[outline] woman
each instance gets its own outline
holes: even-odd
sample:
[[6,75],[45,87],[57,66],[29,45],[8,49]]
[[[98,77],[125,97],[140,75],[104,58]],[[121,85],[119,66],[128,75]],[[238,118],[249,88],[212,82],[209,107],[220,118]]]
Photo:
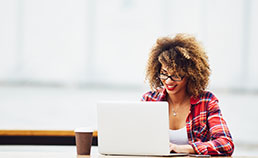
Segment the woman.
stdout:
[[193,36],[185,34],[178,34],[173,38],[166,37],[158,39],[149,56],[147,67],[146,79],[149,80],[150,86],[153,91],[148,92],[144,94],[142,100],[145,101],[167,101],[169,105],[170,149],[173,152],[194,153],[206,155],[224,155],[231,156],[234,150],[234,146],[231,135],[225,121],[222,116],[221,111],[218,104],[218,100],[211,92],[205,91],[209,80],[210,70],[207,57],[203,49]]

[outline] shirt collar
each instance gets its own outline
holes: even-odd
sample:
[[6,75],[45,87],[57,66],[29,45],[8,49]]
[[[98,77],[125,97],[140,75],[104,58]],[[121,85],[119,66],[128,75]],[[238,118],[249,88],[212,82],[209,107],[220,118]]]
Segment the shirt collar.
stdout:
[[195,105],[199,103],[200,102],[200,98],[199,97],[195,97],[191,96],[190,100],[190,104],[193,105]]
[[164,87],[161,91],[161,93],[160,100],[163,101],[167,101],[167,92],[165,88]]

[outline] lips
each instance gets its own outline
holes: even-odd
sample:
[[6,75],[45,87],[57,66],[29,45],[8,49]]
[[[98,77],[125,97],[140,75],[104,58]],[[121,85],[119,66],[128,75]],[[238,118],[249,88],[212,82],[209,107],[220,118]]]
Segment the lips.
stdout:
[[178,85],[166,85],[166,86],[169,91],[173,91],[177,86]]

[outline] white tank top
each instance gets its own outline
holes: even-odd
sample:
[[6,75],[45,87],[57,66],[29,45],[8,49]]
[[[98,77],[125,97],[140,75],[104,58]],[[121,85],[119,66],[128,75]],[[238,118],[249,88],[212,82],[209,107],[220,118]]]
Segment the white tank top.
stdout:
[[188,140],[186,126],[185,127],[177,130],[169,130],[169,134],[170,142],[174,144],[180,145],[184,145],[188,144]]

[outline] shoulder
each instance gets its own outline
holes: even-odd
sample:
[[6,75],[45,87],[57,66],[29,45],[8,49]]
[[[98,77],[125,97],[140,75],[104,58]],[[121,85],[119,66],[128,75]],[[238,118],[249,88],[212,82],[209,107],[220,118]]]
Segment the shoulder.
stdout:
[[164,99],[165,96],[164,91],[163,89],[159,89],[154,91],[149,91],[143,94],[142,98],[140,99],[143,101],[159,101],[163,99]]
[[218,102],[218,99],[217,98],[212,92],[208,91],[202,91],[204,92],[197,97],[198,98],[196,98],[191,99],[197,103],[195,104],[201,103],[205,103],[203,102],[207,103],[214,102]]
[[210,110],[215,109],[219,109],[218,102],[219,102],[217,98],[212,92],[208,91],[205,91],[196,98],[191,98],[191,104],[196,106],[204,110],[205,109],[209,111]]

